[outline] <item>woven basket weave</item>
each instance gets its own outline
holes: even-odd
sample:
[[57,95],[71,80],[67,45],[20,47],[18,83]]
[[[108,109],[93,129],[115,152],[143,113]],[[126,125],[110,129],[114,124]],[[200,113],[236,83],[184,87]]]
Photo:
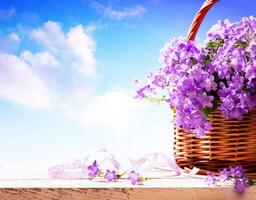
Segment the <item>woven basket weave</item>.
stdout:
[[[209,116],[209,120],[212,122],[213,130],[203,137],[198,138],[193,134],[187,133],[182,128],[174,129],[174,152],[177,164],[181,167],[191,169],[192,167],[196,167],[200,168],[200,174],[204,174],[208,171],[218,172],[224,168],[230,166],[234,166],[241,165],[246,171],[248,177],[255,177],[256,173],[256,109],[245,115],[242,121],[228,120],[222,117],[219,110],[216,111]],[[189,31],[187,38],[189,40],[194,40],[195,37],[201,23],[209,9],[218,1],[216,0],[207,0],[205,2],[195,17]]]

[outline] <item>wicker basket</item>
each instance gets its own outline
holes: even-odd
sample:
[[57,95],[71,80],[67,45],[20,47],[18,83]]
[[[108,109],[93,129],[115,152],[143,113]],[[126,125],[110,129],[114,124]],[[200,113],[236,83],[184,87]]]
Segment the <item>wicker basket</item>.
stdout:
[[[200,168],[200,174],[204,174],[208,171],[218,172],[224,168],[230,166],[234,166],[241,165],[246,171],[248,177],[252,177],[256,175],[256,109],[244,116],[243,121],[229,120],[222,117],[219,110],[215,111],[208,119],[212,122],[213,130],[205,136],[200,138],[196,138],[195,135],[185,132],[182,128],[175,129],[174,134],[174,152],[177,164],[183,168],[189,168],[196,167]],[[188,34],[187,39],[194,40],[196,34],[201,23],[209,9],[218,1],[216,0],[206,0],[194,19]]]

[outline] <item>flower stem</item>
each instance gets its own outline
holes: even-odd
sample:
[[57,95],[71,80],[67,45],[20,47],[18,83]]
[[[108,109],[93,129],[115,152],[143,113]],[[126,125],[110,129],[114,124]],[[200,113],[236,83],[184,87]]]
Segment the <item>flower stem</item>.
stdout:
[[160,102],[168,100],[164,97],[166,96],[161,97],[163,98],[156,98],[148,96],[146,96],[146,98],[153,102]]
[[125,175],[127,173],[125,172],[121,173],[118,173],[117,175],[118,179]]

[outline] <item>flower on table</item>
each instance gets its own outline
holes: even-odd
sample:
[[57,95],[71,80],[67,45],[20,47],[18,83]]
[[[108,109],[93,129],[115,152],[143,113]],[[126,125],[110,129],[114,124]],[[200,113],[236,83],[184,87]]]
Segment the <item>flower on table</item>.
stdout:
[[117,181],[118,177],[116,172],[114,169],[113,171],[107,170],[105,176],[104,175],[105,180],[107,180],[109,182],[113,182]]
[[237,192],[242,193],[244,192],[246,188],[249,188],[249,180],[245,177],[241,178],[239,178],[235,180],[235,185],[234,187]]
[[207,172],[207,177],[205,179],[206,184],[210,186],[211,185],[215,185],[217,180],[216,177],[213,172]]
[[225,168],[220,172],[220,176],[219,177],[221,181],[225,181],[228,180],[230,172]]
[[95,160],[92,165],[91,165],[87,167],[88,173],[88,177],[89,179],[93,179],[100,174],[100,169],[98,167],[97,161]]
[[213,172],[207,172],[207,176],[205,180],[208,185],[216,185],[218,180],[219,181],[221,182],[228,181],[232,181],[234,184],[234,188],[237,192],[242,193],[246,190],[245,189],[252,185],[256,185],[256,181],[251,179],[249,179],[246,177],[245,170],[240,166],[236,166],[234,169],[231,165],[228,169],[226,168],[225,168],[220,172],[220,176],[218,177],[215,176]]
[[134,185],[138,184],[142,182],[142,180],[139,174],[134,171],[131,171],[128,175],[127,179],[130,180],[133,185]]
[[230,170],[230,174],[233,178],[234,177],[240,178],[245,176],[245,170],[240,166],[238,166],[234,168],[230,166],[229,168]]
[[142,184],[143,182],[149,180],[149,179],[148,177],[140,176],[139,173],[138,173],[134,171],[130,171],[132,172],[128,173],[127,179],[131,181],[132,185]]
[[96,160],[95,160],[91,166],[90,164],[87,168],[86,166],[88,177],[91,180],[97,177],[101,177],[105,179],[108,182],[115,182],[122,177],[126,175],[127,176],[127,180],[130,180],[133,185],[140,184],[149,179],[148,177],[144,177],[139,175],[139,174],[134,171],[129,172],[128,175],[126,171],[122,172],[118,172],[114,170],[111,170],[107,169],[104,174],[103,169],[100,169],[98,164]]

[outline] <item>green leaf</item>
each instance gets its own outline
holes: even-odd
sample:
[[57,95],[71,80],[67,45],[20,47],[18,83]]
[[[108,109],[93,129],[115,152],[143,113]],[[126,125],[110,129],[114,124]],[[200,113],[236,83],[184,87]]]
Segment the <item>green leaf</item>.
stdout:
[[251,186],[256,185],[256,180],[249,179],[249,186]]
[[201,59],[203,59],[203,63],[207,63],[212,61],[212,59],[210,55],[209,54],[205,56]]
[[238,47],[242,47],[244,49],[248,47],[248,44],[246,42],[242,41],[239,41],[235,43],[235,46]]
[[218,47],[218,43],[214,41],[207,43],[206,48],[208,49]]
[[[208,116],[216,110],[217,110],[217,109],[219,105],[219,100],[216,99],[216,96],[215,98],[212,102],[213,106],[211,107],[206,107],[201,110],[201,111],[204,115]],[[215,94],[215,91],[211,91],[214,92]],[[214,96],[216,95],[211,95]]]
[[198,61],[194,58],[193,57],[191,58],[193,65],[194,65],[198,63]]
[[214,108],[212,107],[206,107],[202,109],[202,113],[207,116],[213,112],[214,110]]

